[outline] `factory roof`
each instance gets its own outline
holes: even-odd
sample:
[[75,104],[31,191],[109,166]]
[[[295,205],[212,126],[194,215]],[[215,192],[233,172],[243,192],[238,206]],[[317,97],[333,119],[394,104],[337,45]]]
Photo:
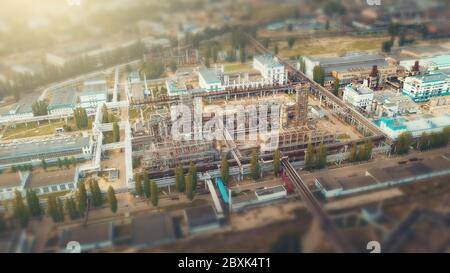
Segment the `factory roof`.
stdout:
[[175,239],[175,233],[173,223],[171,217],[166,213],[158,213],[156,214],[134,217],[131,224],[131,243],[134,245],[152,245],[161,242]]
[[91,244],[95,244],[99,242],[112,241],[112,222],[103,223],[90,225],[86,226],[83,225],[75,228],[63,230],[61,235],[60,246],[65,249],[68,242],[72,241],[76,241],[83,245]]
[[75,93],[76,91],[72,89],[62,89],[58,90],[51,91],[51,95],[48,107],[50,109],[49,110],[62,107],[74,107],[76,103],[76,97]]
[[439,72],[433,72],[433,73],[422,75],[408,77],[407,79],[409,78],[418,80],[423,82],[427,82],[443,81],[449,78],[449,75],[445,73]]
[[331,66],[343,69],[347,69],[351,67],[355,67],[356,65],[360,66],[369,63],[370,66],[379,64],[380,65],[388,65],[384,57],[378,54],[353,53],[352,54],[348,54],[342,57],[309,57],[310,61],[319,62],[322,67],[331,67]]
[[339,178],[328,176],[324,176],[317,179],[325,190],[329,191],[334,190],[340,189],[345,190],[349,190],[372,185],[377,183],[372,177],[368,176],[355,176],[349,177]]
[[5,171],[0,174],[0,188],[4,188],[19,187],[21,184],[21,177],[19,173],[20,172],[13,172]]
[[434,64],[438,66],[441,66],[450,65],[450,54],[446,54],[448,55],[441,55],[433,57],[428,59],[430,61]]
[[276,67],[282,67],[283,65],[275,58],[271,55],[269,54],[265,54],[263,55],[255,56],[254,58],[257,60],[262,64],[267,67],[273,68]]
[[268,195],[280,192],[284,192],[287,190],[282,186],[284,185],[280,185],[276,186],[267,188],[259,189],[255,190],[255,194],[258,196],[261,196]]
[[214,70],[206,68],[202,68],[199,70],[199,74],[205,81],[205,82],[209,84],[214,83],[221,83],[220,79],[219,79]]
[[81,149],[86,146],[89,146],[89,137],[65,137],[63,138],[56,138],[23,142],[15,142],[7,144],[0,144],[0,160],[13,160],[20,157],[34,156],[39,155],[43,155],[51,153],[68,151],[79,150],[82,152]]
[[354,85],[350,83],[346,87],[349,89],[347,90],[352,90],[360,95],[363,95],[371,94],[375,93],[369,88],[362,85]]
[[189,226],[190,228],[194,228],[202,226],[209,225],[215,223],[217,223],[218,220],[217,215],[214,209],[211,205],[203,205],[205,206],[201,206],[192,208],[186,208],[185,212]]

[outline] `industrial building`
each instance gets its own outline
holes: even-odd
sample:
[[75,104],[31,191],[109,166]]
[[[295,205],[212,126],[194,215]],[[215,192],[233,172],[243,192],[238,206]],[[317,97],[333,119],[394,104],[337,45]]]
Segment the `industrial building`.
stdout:
[[433,73],[423,75],[407,77],[404,82],[403,87],[403,93],[412,98],[416,102],[423,102],[428,100],[433,97],[446,96],[450,94],[450,77],[448,74],[440,72],[431,72]]
[[419,105],[413,101],[410,97],[398,92],[390,90],[384,90],[380,91],[374,92],[372,103],[370,107],[368,108],[369,112],[374,114],[374,116],[381,118],[382,116],[393,117],[399,115],[404,115],[420,113],[421,111]]
[[82,225],[74,228],[62,229],[60,237],[60,249],[63,252],[67,252],[72,249],[67,249],[67,243],[74,241],[79,243],[81,248],[81,252],[91,252],[113,246],[113,222],[106,222],[104,223],[94,224],[86,226]]
[[102,78],[95,78],[97,79],[92,79],[84,82],[83,91],[79,95],[79,103],[80,107],[88,109],[95,109],[98,104],[102,104],[106,102],[108,98],[107,93],[107,87],[106,80]]
[[49,94],[48,113],[51,114],[69,114],[73,113],[73,109],[76,107],[77,103],[76,90],[72,89],[63,89],[59,90],[54,90]]
[[200,68],[198,73],[199,77],[199,86],[204,89],[208,92],[221,91],[225,89],[220,78],[218,76],[215,70],[210,69],[203,67],[201,68]]
[[245,208],[259,206],[280,200],[284,199],[287,195],[287,191],[283,185],[278,185],[276,186],[268,187],[257,189],[253,192],[246,193],[242,193],[236,196],[231,198],[231,205],[233,211],[237,211],[241,210]]
[[188,226],[189,233],[192,234],[214,230],[220,228],[220,222],[216,212],[213,206],[209,205],[202,206],[190,208],[185,209],[185,216]]
[[355,107],[360,108],[365,110],[369,107],[371,106],[374,95],[374,91],[369,88],[361,85],[356,85],[351,83],[351,84],[346,85],[343,95],[343,101]]
[[287,73],[283,64],[281,64],[275,56],[267,55],[261,55],[253,57],[253,68],[260,72],[266,83],[271,84],[284,84],[287,80]]
[[382,83],[385,79],[396,75],[397,67],[391,64],[382,56],[378,54],[354,53],[348,53],[347,55],[340,57],[320,57],[304,56],[306,75],[313,79],[313,71],[315,66],[319,66],[323,68],[325,72],[325,76],[331,76],[340,80],[340,84],[347,84],[355,80],[359,80],[361,81],[367,77],[372,71],[375,66],[380,74],[380,80]]
[[39,164],[43,158],[49,163],[53,162],[54,163],[57,158],[69,157],[73,156],[78,159],[88,159],[91,157],[92,149],[92,142],[90,137],[65,136],[67,137],[61,137],[49,139],[16,141],[9,143],[0,144],[0,168],[4,169],[14,165],[18,165],[26,163]]
[[132,219],[130,231],[130,239],[129,243],[132,247],[139,248],[146,247],[150,247],[172,242],[176,239],[173,221],[170,215],[166,213],[159,213],[155,214],[141,216],[137,216]]
[[362,175],[350,177],[338,178],[331,176],[326,176],[315,178],[315,185],[326,198],[338,197],[373,190],[377,190],[389,187],[430,179],[435,177],[448,176],[450,175],[450,161],[446,158],[442,156],[421,162],[408,163],[406,164],[384,168],[373,168],[366,171],[365,175]]
[[72,167],[68,168],[64,167],[65,168],[58,169],[44,170],[40,168],[30,171],[6,172],[0,176],[0,200],[6,200],[14,198],[14,195],[16,190],[24,194],[27,189],[33,189],[38,194],[46,194],[58,192],[70,191],[76,189],[77,177],[76,169]]
[[381,130],[393,139],[396,139],[401,133],[406,132],[411,132],[414,137],[418,137],[425,133],[438,132],[450,125],[450,115],[446,113],[439,116],[420,117],[416,118],[396,117],[383,117],[377,122]]

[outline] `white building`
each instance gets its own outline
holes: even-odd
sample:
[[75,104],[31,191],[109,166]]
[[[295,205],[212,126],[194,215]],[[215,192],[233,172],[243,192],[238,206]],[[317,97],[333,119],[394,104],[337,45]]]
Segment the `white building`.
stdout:
[[403,87],[403,93],[407,95],[412,98],[415,102],[419,102],[428,101],[432,97],[436,97],[449,95],[450,93],[449,85],[450,79],[449,75],[441,72],[434,73],[418,76],[407,77],[404,82]]
[[349,84],[344,88],[343,101],[345,102],[359,108],[366,109],[371,105],[373,99],[374,93],[372,90],[364,86],[354,86],[353,84]]
[[269,84],[275,84],[273,83],[283,84],[287,81],[287,74],[284,65],[279,62],[277,58],[270,55],[261,55],[253,57],[253,68],[259,71],[263,77],[265,81]]
[[84,82],[84,90],[79,96],[79,106],[86,109],[91,109],[96,108],[98,104],[102,104],[106,102],[108,98],[107,93],[107,87],[105,79],[92,79]]
[[208,92],[221,91],[225,89],[220,78],[218,76],[214,70],[205,68],[200,68],[199,73],[198,71],[199,79],[199,84],[200,88],[202,88],[208,91]]

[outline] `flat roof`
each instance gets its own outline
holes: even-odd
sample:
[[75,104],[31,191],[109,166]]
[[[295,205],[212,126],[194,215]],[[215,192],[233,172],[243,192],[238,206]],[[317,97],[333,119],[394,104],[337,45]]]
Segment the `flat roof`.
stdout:
[[185,212],[190,229],[191,228],[212,224],[218,222],[218,218],[216,213],[214,209],[211,205],[205,205],[203,206],[202,206],[190,208],[185,209]]
[[342,189],[342,185],[338,182],[336,178],[331,176],[324,176],[316,178],[324,189],[328,191],[338,189]]
[[375,93],[371,89],[362,85],[356,85],[351,84],[347,85],[348,88],[356,92],[361,95],[370,94]]
[[214,71],[214,70],[206,68],[201,68],[199,71],[199,75],[208,83],[221,83],[220,79],[218,77]]
[[372,66],[372,63],[377,64],[388,64],[384,57],[379,54],[354,53],[353,53],[351,53],[341,57],[320,57],[309,56],[308,58],[312,61],[319,62],[322,67],[336,66],[344,68],[346,67],[353,67],[358,64],[361,65],[365,63],[370,63]]
[[255,192],[256,195],[261,196],[268,195],[280,192],[285,192],[286,190],[283,185],[278,185],[273,187],[261,189],[256,189]]
[[76,168],[72,167],[68,168],[64,167],[60,169],[45,170],[41,168],[36,169],[32,171],[29,180],[27,184],[27,188],[33,188],[60,184],[62,183],[73,182],[74,180]]
[[51,92],[51,95],[49,103],[49,109],[56,108],[62,106],[76,105],[76,90],[72,89],[61,89],[59,90],[55,90]]
[[275,57],[270,54],[263,54],[265,55],[260,55],[253,57],[256,59],[260,62],[265,66],[271,67],[271,68],[275,67],[279,67],[283,66]]
[[89,137],[66,137],[62,138],[55,138],[42,140],[38,140],[23,142],[18,142],[6,144],[0,144],[0,161],[14,160],[14,159],[32,156],[44,156],[48,154],[53,153],[69,151],[78,151],[78,149],[81,154],[83,147],[89,146]]
[[111,221],[106,223],[102,223],[85,226],[84,225],[69,229],[64,229],[61,235],[60,246],[65,249],[68,242],[73,241],[78,241],[81,245],[92,244],[99,242],[103,242],[112,240],[112,225]]
[[376,182],[372,177],[368,176],[354,176],[356,177],[351,177],[338,179],[338,181],[342,186],[343,189],[346,190],[363,187],[369,186],[375,184],[376,184]]
[[148,245],[160,242],[162,241],[175,239],[175,233],[172,218],[166,213],[156,213],[156,214],[134,217],[131,224],[131,243],[134,245],[140,245],[144,244]]

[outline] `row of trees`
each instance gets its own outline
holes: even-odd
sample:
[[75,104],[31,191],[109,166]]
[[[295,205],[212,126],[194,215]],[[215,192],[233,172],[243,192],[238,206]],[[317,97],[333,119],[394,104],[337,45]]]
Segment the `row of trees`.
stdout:
[[144,172],[144,175],[138,174],[135,175],[135,194],[139,196],[142,196],[150,200],[153,206],[157,206],[159,201],[158,190],[156,182],[152,181],[149,180],[148,173]]
[[448,145],[450,140],[450,127],[446,127],[440,132],[433,132],[429,134],[425,132],[423,133],[417,142],[415,146],[417,150],[423,151],[434,148],[444,147]]
[[[64,203],[61,198],[54,194],[50,194],[47,198],[47,214],[52,218],[54,222],[63,222],[65,218],[65,213],[69,214],[70,219],[74,220],[78,219],[84,215],[87,209],[88,201],[88,194],[84,182],[80,182],[78,185],[77,191],[74,197],[67,198]],[[13,214],[15,218],[19,221],[20,226],[25,227],[28,225],[29,219],[31,217],[42,217],[45,213],[45,211],[36,192],[30,188],[26,192],[25,201],[20,191],[15,191],[15,197],[13,201],[13,205],[14,209]],[[104,199],[97,181],[91,180],[89,184],[91,203],[93,207],[100,207],[103,205]],[[118,205],[116,195],[114,189],[110,186],[108,190],[108,197],[107,197],[111,211],[115,213],[117,211]]]
[[350,151],[349,162],[365,161],[370,159],[372,155],[373,145],[373,144],[372,140],[368,140],[363,144],[358,146],[355,142]]
[[315,149],[314,148],[312,144],[313,143],[309,143],[307,147],[306,153],[305,156],[305,164],[304,169],[308,170],[317,169],[321,169],[327,166],[327,150],[326,146],[322,143]]
[[87,129],[89,126],[89,121],[87,113],[85,109],[81,107],[74,109],[74,117],[77,130],[78,129]]
[[183,169],[181,165],[178,165],[175,170],[175,180],[176,190],[179,192],[185,192],[186,195],[189,200],[193,200],[197,186],[198,180],[197,168],[195,164],[191,161],[189,167],[188,172],[185,176]]

